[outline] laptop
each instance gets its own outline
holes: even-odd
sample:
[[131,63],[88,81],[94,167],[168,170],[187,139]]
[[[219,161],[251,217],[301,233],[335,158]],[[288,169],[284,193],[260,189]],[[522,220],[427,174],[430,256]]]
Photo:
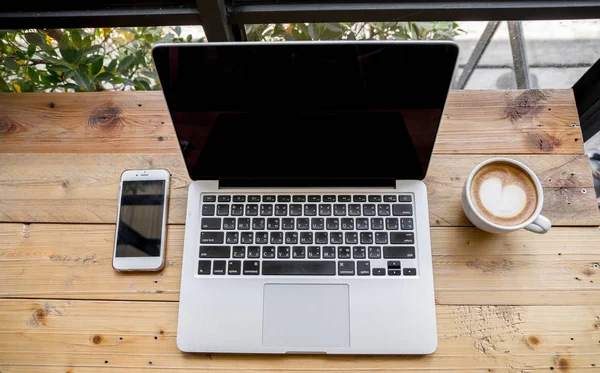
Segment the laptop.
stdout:
[[188,352],[221,353],[430,354],[437,348],[437,338],[427,193],[423,180],[426,174],[457,58],[458,46],[449,42],[341,42],[221,43],[160,45],[153,49],[153,57],[191,182],[188,195],[177,336],[178,349]]

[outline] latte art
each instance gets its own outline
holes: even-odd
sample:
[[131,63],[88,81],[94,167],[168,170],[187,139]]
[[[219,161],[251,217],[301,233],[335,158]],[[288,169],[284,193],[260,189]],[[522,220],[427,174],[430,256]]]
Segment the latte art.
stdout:
[[509,163],[498,162],[489,164],[477,171],[472,180],[470,193],[474,206],[483,217],[492,222],[500,225],[509,226],[518,225],[528,220],[533,214],[537,205],[537,191],[534,183],[526,172]]

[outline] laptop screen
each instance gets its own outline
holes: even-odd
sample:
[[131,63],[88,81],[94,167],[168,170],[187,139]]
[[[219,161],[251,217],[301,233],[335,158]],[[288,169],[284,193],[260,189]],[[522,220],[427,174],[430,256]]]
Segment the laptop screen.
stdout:
[[361,186],[392,185],[399,179],[424,179],[427,170],[459,49],[452,43],[363,42],[305,43],[283,43],[243,43],[157,46],[153,51],[153,56],[188,171],[192,180],[219,180],[223,185],[302,186]]

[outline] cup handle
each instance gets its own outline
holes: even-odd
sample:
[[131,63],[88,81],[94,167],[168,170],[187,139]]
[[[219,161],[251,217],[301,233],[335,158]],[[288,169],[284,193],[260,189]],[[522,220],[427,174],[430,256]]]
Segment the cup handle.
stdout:
[[535,233],[543,234],[548,232],[551,227],[551,221],[542,215],[539,215],[532,223],[525,227],[525,229]]

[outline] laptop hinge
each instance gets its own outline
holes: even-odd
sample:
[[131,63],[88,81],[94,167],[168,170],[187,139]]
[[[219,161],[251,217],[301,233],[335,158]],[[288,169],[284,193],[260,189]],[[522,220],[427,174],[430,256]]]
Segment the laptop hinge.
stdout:
[[245,187],[282,188],[330,188],[334,187],[345,188],[359,187],[384,188],[394,188],[396,184],[396,180],[392,179],[307,179],[225,179],[219,181],[219,188],[240,188]]

